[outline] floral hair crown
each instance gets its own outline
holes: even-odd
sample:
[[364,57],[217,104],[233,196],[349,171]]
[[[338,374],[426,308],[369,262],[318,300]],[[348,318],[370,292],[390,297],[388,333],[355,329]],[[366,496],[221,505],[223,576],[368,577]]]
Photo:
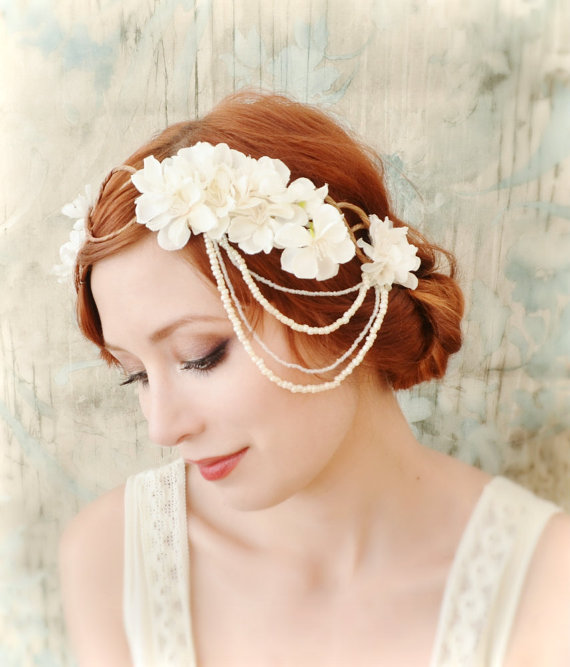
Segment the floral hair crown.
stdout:
[[[192,235],[202,234],[213,274],[225,309],[238,338],[262,374],[281,387],[293,392],[314,393],[335,388],[361,363],[377,336],[387,309],[389,289],[396,283],[415,290],[419,281],[413,273],[420,265],[416,247],[407,241],[407,227],[394,227],[388,218],[381,220],[374,214],[368,215],[355,205],[335,202],[329,197],[327,185],[318,188],[306,177],[289,182],[291,172],[282,161],[265,156],[254,159],[222,143],[215,145],[201,142],[159,162],[153,155],[146,158],[141,170],[126,166],[119,168],[131,172],[131,181],[140,193],[136,200],[135,218],[124,227],[104,237],[92,237],[87,223],[92,204],[90,190],[62,208],[64,214],[76,220],[69,240],[60,250],[62,265],[54,268],[60,279],[70,272],[83,241],[102,242],[120,234],[125,228],[138,223],[157,233],[158,244],[166,250],[178,250],[185,246]],[[325,368],[309,368],[280,359],[258,336],[247,319],[229,278],[222,249],[230,261],[240,272],[254,299],[269,313],[288,328],[310,335],[324,335],[334,332],[349,321],[361,306],[369,289],[375,289],[375,302],[370,319],[348,350]],[[302,279],[324,280],[336,276],[340,266],[358,255],[362,263],[362,281],[343,291],[320,291],[300,290],[277,284],[249,270],[243,256],[237,248],[247,255],[279,249],[282,270]],[[258,282],[283,292],[318,297],[332,297],[356,293],[353,303],[341,317],[326,326],[312,326],[296,322],[275,308],[260,291]],[[254,350],[251,343],[252,337],[266,353],[283,366],[313,375],[337,371],[333,379],[318,383],[296,384],[277,376]],[[342,212],[345,207],[358,213],[364,224],[351,228]],[[354,231],[367,227],[370,243],[354,236]]]

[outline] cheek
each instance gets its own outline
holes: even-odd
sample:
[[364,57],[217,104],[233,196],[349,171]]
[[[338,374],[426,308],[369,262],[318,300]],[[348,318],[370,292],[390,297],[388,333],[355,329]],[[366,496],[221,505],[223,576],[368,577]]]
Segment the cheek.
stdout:
[[317,460],[330,455],[341,445],[355,425],[356,403],[353,393],[342,387],[332,391],[314,395],[292,394],[280,389],[274,390],[266,387],[255,410],[255,424],[271,437],[266,446],[275,445],[278,449],[274,454],[288,458],[290,464],[292,455],[305,462],[313,459]]

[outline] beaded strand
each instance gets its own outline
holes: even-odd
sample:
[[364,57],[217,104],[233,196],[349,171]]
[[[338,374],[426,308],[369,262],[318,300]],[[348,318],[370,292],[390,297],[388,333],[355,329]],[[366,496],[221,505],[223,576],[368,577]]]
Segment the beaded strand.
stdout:
[[222,302],[238,339],[262,375],[278,386],[293,393],[318,393],[336,388],[346,379],[363,360],[365,355],[373,344],[381,327],[388,305],[388,290],[387,286],[374,288],[380,291],[380,307],[375,320],[361,348],[358,353],[345,368],[341,371],[330,381],[319,384],[312,384],[306,385],[293,383],[278,376],[266,366],[264,360],[255,353],[248,338],[245,334],[239,318],[233,306],[230,292],[225,282],[222,270],[218,262],[213,241],[204,235],[205,244],[213,276],[215,278]]
[[375,318],[378,313],[380,301],[380,295],[378,290],[375,291],[375,303],[370,318],[349,349],[344,352],[338,359],[326,367],[318,368],[308,368],[299,364],[285,361],[269,348],[253,328],[244,313],[228,274],[227,269],[218,244],[213,246],[224,277],[225,282],[228,288],[235,308],[242,322],[256,342],[263,350],[277,362],[286,367],[291,369],[298,370],[307,374],[317,374],[329,372],[336,368],[349,358],[368,332]]
[[310,335],[323,335],[331,333],[337,330],[349,321],[362,304],[369,288],[370,284],[367,274],[363,274],[363,280],[358,292],[357,298],[346,312],[334,322],[329,325],[320,327],[318,326],[313,327],[305,324],[300,324],[283,314],[270,303],[263,295],[255,283],[243,258],[229,243],[226,238],[222,238],[219,243],[226,251],[232,262],[239,270],[246,284],[255,300],[268,312],[273,315],[276,319],[293,330]]
[[362,282],[353,286],[342,290],[332,291],[315,291],[290,288],[276,283],[248,269],[249,274],[256,280],[276,290],[281,292],[304,296],[329,297],[343,296],[359,290],[362,286]]

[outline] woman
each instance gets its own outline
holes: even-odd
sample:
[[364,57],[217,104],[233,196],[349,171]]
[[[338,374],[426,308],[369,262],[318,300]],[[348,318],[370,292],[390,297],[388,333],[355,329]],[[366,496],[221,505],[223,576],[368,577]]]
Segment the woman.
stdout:
[[399,409],[392,391],[443,376],[449,356],[459,348],[463,299],[455,280],[453,258],[401,223],[391,210],[374,155],[321,112],[277,96],[239,95],[226,100],[201,120],[170,126],[110,174],[86,220],[86,237],[77,257],[78,318],[83,333],[98,346],[104,359],[122,369],[125,384],[136,384],[152,441],[179,450],[175,463],[137,475],[81,512],[66,531],[62,545],[62,580],[68,626],[81,665],[567,665],[570,660],[570,533],[568,516],[519,487],[419,445]]

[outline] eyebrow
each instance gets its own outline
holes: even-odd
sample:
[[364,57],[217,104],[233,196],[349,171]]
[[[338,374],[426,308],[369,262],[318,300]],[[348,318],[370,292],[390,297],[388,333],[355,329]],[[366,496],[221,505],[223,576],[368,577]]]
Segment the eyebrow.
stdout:
[[[202,315],[200,316],[184,316],[161,328],[149,335],[148,340],[153,343],[157,343],[167,338],[180,328],[190,324],[201,322],[216,322],[225,321],[226,318],[215,316]],[[109,343],[105,342],[105,347],[107,350],[120,351],[127,351],[122,348]]]

